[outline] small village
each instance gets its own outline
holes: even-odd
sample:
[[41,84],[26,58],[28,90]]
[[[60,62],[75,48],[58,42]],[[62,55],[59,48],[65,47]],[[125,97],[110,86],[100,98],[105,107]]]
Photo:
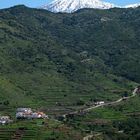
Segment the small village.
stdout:
[[[27,119],[25,120],[40,119],[49,119],[48,115],[47,115],[43,112],[38,111],[34,111],[30,108],[17,108],[15,115],[16,120],[23,120]],[[56,117],[56,119],[60,120],[61,121],[66,119],[67,118],[74,116],[78,114],[81,115],[79,114],[83,114],[86,112],[81,110],[79,111],[77,111],[66,114]],[[6,125],[14,122],[10,116],[0,116],[0,125]],[[95,106],[101,105],[105,103],[104,101],[97,101],[99,102],[95,102],[94,105]]]
[[38,112],[40,111],[34,112],[33,112],[31,108],[18,108],[16,112],[16,119],[42,119],[40,118],[44,119],[49,117],[43,112]]
[[[48,117],[44,112],[36,111],[35,112],[31,110],[33,109],[30,108],[17,108],[15,116],[17,120],[21,120],[26,119],[28,120],[33,119],[48,119]],[[9,124],[14,122],[11,118],[10,116],[0,116],[0,125],[4,125]]]

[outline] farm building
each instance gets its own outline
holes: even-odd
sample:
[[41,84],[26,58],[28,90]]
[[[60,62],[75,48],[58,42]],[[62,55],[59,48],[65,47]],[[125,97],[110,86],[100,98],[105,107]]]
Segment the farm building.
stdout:
[[10,118],[9,116],[0,116],[0,125],[3,125],[8,124],[13,122]]
[[33,114],[32,112],[32,116],[33,120],[35,118],[48,118],[48,117],[45,113],[41,112],[34,112]]

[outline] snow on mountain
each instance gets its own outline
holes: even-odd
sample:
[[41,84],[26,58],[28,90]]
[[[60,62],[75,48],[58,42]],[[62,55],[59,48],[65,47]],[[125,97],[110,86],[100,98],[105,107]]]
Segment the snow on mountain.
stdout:
[[135,3],[137,4],[133,4],[125,6],[125,8],[136,8],[140,6],[140,3]]
[[87,8],[103,9],[111,9],[109,8],[118,7],[113,4],[106,2],[105,2],[101,0],[55,0],[53,1],[49,4],[42,6],[41,8],[48,10],[52,12],[56,12],[55,13],[59,12],[63,12],[70,13],[76,11],[80,9]]

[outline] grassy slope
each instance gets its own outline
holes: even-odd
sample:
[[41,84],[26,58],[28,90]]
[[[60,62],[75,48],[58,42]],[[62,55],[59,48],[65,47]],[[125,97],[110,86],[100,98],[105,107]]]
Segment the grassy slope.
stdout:
[[[126,92],[130,93],[136,84],[136,83],[130,81],[131,77],[127,76],[132,74],[128,69],[135,61],[139,63],[138,39],[133,41],[137,45],[133,47],[133,43],[129,44],[130,42],[124,41],[130,37],[127,37],[119,31],[124,30],[123,25],[127,20],[123,21],[127,15],[130,15],[131,11],[125,11],[126,15],[120,20],[123,11],[119,10],[103,11],[93,10],[85,10],[72,14],[55,14],[42,10],[30,9],[23,6],[18,6],[10,9],[2,10],[0,12],[0,73],[1,71],[0,80],[1,81],[0,88],[1,88],[0,95],[1,108],[9,108],[12,110],[19,106],[30,106],[36,108],[42,108],[55,107],[56,102],[60,102],[62,106],[71,106],[75,105],[79,99],[89,102],[91,99],[108,100],[114,100],[122,95]],[[117,71],[121,72],[122,68],[121,66],[126,58],[128,62],[130,57],[132,61],[129,66],[124,69],[126,74],[121,73],[119,76]],[[138,75],[134,77],[135,81],[139,81],[139,73],[135,72],[139,69],[139,64],[134,72]],[[130,22],[128,25],[128,32],[129,36],[132,27]],[[133,36],[137,34],[136,29],[132,29],[133,34],[131,40],[134,40]],[[108,22],[102,23],[101,19],[107,17]],[[118,37],[122,38],[122,43],[117,41]],[[127,48],[120,50],[121,46],[127,46]],[[8,99],[9,105],[3,105]],[[132,11],[138,18],[137,11]],[[108,38],[104,39],[105,33]],[[120,71],[117,67],[121,67]],[[120,75],[124,75],[123,79]],[[113,31],[109,30],[110,27]]]

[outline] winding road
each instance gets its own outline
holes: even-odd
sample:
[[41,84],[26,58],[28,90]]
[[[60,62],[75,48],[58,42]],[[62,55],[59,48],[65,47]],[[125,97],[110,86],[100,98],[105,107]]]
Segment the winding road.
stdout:
[[[93,106],[83,110],[84,111],[90,111],[90,110],[104,106],[111,105],[118,103],[126,99],[129,99],[135,97],[137,94],[138,88],[135,88],[134,91],[133,91],[131,96],[127,97],[123,97],[119,99],[116,101],[108,103],[105,103],[101,105]],[[86,136],[82,139],[84,140],[88,140],[92,138],[94,136],[92,135],[91,134]]]
[[88,108],[83,110],[84,111],[90,111],[90,110],[104,106],[111,105],[118,103],[124,100],[129,99],[136,96],[137,94],[137,92],[138,88],[135,88],[134,91],[133,91],[131,96],[127,97],[123,97],[115,101],[107,103],[104,103],[100,105],[94,106],[92,106]]
[[[116,104],[128,99],[135,97],[137,94],[137,92],[139,89],[137,86],[133,91],[131,96],[127,97],[123,97],[115,101],[111,102],[105,103],[98,105],[94,106],[96,105],[92,106],[91,106],[85,109],[83,109],[79,111],[72,112],[67,114],[61,115],[63,116],[67,117],[65,116],[72,114],[79,114],[81,112],[89,112],[91,110],[101,107],[105,106],[112,105]],[[84,140],[88,140],[92,138],[94,136],[91,134],[86,136],[82,139]]]
[[76,111],[66,114],[65,114],[61,116],[66,116],[70,114],[79,114],[81,112],[89,112],[91,110],[101,107],[105,106],[112,105],[122,102],[124,100],[126,100],[134,97],[138,94],[137,93],[138,88],[136,87],[133,91],[131,96],[127,97],[123,97],[115,101],[111,102],[105,103],[98,105],[94,106],[96,105],[92,106],[91,106],[85,109],[81,109],[80,111]]

